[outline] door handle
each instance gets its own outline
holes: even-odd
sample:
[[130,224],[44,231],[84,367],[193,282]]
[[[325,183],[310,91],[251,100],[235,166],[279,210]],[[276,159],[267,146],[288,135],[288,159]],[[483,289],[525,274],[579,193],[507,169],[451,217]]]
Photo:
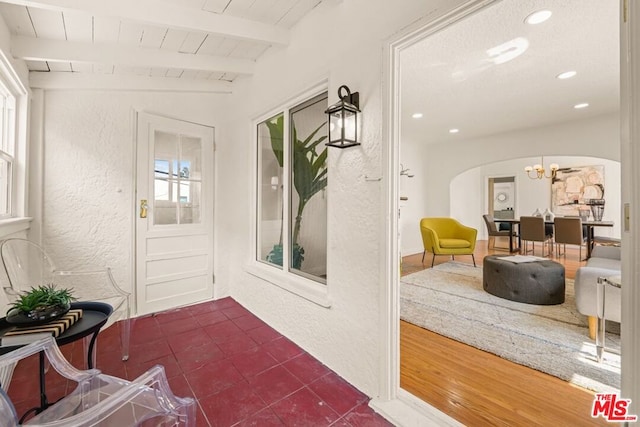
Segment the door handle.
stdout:
[[147,211],[148,207],[147,200],[145,199],[141,199],[140,202],[140,218],[147,218]]

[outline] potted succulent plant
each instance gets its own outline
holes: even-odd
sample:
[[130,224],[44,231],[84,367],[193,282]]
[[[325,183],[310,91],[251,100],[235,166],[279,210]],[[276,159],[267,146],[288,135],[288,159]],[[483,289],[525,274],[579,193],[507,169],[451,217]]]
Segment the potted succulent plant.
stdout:
[[6,320],[8,323],[16,325],[34,325],[51,321],[61,317],[69,311],[71,302],[76,299],[72,294],[72,291],[68,289],[57,289],[53,283],[36,287],[32,287],[30,291],[21,293],[16,301],[12,303],[7,313]]

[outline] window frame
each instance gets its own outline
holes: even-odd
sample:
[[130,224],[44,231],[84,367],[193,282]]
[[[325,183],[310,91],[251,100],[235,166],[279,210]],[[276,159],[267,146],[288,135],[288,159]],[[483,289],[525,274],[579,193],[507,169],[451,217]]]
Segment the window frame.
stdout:
[[[13,180],[14,182],[13,175],[14,165],[15,159],[9,154],[2,150],[0,150],[0,160],[6,162],[7,167],[6,176],[7,183],[6,184],[7,187],[6,200],[5,202],[7,206],[6,213],[0,211],[0,221],[8,219],[13,218],[14,206],[14,202],[13,202],[15,190]],[[0,171],[0,176],[2,173]],[[0,167],[2,167],[1,163]]]
[[27,143],[29,104],[29,91],[5,54],[0,49],[0,81],[4,88],[13,98],[15,103],[12,121],[13,128],[11,134],[12,143],[8,153],[3,150],[3,159],[7,154],[11,160],[8,182],[10,195],[8,199],[8,214],[0,216],[0,238],[29,228],[30,218],[26,218],[27,190]]
[[[309,98],[288,109],[288,126],[291,133],[293,130],[293,119],[294,115],[316,105],[323,101],[328,105],[328,92],[324,91],[319,94]],[[294,216],[294,192],[290,186],[286,196],[288,197],[289,221],[287,224],[289,241],[290,245],[293,238],[294,221],[292,219]],[[301,269],[296,269],[289,264],[289,273],[301,276],[326,285],[328,273],[325,278],[310,273]],[[292,146],[290,141],[286,149],[289,155],[290,167],[284,172],[289,174],[290,182],[294,179],[294,172],[295,166],[291,157],[292,153]],[[325,235],[325,258],[328,250],[328,239]],[[327,132],[326,136],[328,142],[328,119],[325,123],[327,126]],[[326,212],[325,225],[328,220],[328,208]],[[328,175],[328,159],[327,161],[327,177]],[[313,195],[310,200],[317,196]],[[328,146],[324,148],[328,151]]]
[[[1,106],[0,113],[0,160],[5,161],[7,166],[6,177],[6,194],[3,194],[4,189],[0,189],[0,195],[6,196],[6,200],[0,203],[6,203],[6,212],[0,211],[0,220],[11,218],[14,216],[14,195],[15,191],[13,181],[13,174],[15,159],[14,154],[16,150],[16,136],[17,120],[16,107],[17,102],[15,96],[9,88],[5,76],[0,73],[0,102]],[[13,112],[13,117],[9,113],[10,108]],[[13,105],[9,108],[7,100]]]
[[[258,242],[259,220],[260,216],[258,210],[260,209],[258,188],[260,176],[259,172],[260,146],[258,138],[258,126],[265,121],[282,114],[286,117],[283,136],[285,141],[289,141],[290,133],[289,123],[291,110],[307,101],[312,99],[328,91],[328,81],[323,81],[312,88],[289,99],[280,103],[278,107],[255,117],[252,121],[252,165],[251,184],[252,194],[251,227],[251,259],[245,266],[245,271],[252,275],[312,302],[326,308],[330,308],[332,304],[330,296],[330,283],[328,279],[322,282],[307,278],[297,273],[290,271],[290,263],[289,256],[283,256],[283,266],[278,266],[259,260],[260,252]],[[284,172],[282,184],[286,190],[292,185],[291,172],[291,155],[288,145],[284,151],[283,168]],[[289,227],[290,219],[290,200],[286,200],[286,207],[283,211],[283,227]],[[286,237],[283,241],[283,253],[288,254],[290,250],[290,239]],[[283,202],[290,197],[287,191],[283,195]],[[327,203],[327,211],[329,211],[329,203]]]

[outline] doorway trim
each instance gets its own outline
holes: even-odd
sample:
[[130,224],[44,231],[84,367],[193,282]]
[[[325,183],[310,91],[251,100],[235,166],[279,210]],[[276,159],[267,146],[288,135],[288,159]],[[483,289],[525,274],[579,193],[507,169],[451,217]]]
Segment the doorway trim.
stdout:
[[[511,201],[514,214],[518,211],[517,206],[518,201],[516,200],[515,193],[517,193],[518,183],[518,177],[511,174],[505,174],[501,175],[497,174],[489,174],[484,176],[483,184],[484,202],[483,200],[484,211],[495,218],[495,198],[496,196],[494,187],[498,179],[498,183],[503,182],[509,182],[513,184],[513,192]],[[512,181],[500,181],[503,179],[508,179],[512,177]]]
[[[387,177],[384,188],[382,239],[381,263],[383,267],[380,286],[381,298],[381,330],[380,385],[379,396],[370,402],[371,406],[390,420],[400,425],[415,425],[427,421],[438,422],[442,425],[461,425],[457,421],[402,389],[400,385],[399,324],[399,283],[400,279],[399,220],[400,104],[399,100],[400,86],[399,58],[403,50],[423,39],[501,0],[470,0],[437,18],[424,17],[385,43],[383,55],[383,134],[390,143],[383,145],[383,165]],[[621,62],[621,93],[630,95],[622,99],[621,119],[622,133],[621,149],[629,153],[626,164],[622,166],[622,202],[627,208],[640,205],[640,190],[624,183],[638,182],[630,179],[640,177],[640,118],[634,117],[631,112],[640,110],[640,86],[634,73],[639,67],[640,45],[630,46],[629,38],[639,31],[640,9],[626,0],[620,0],[625,21],[620,34],[621,52],[629,52],[629,60],[622,55]],[[623,365],[622,396],[633,400],[632,413],[640,413],[640,386],[636,384],[640,367],[637,361],[640,350],[640,340],[623,327],[623,336],[626,347],[627,360]],[[627,249],[623,255],[623,280],[633,284],[632,278],[640,277],[638,242],[640,238],[640,215],[629,215],[630,230],[622,230],[623,245]],[[635,282],[635,287],[627,286],[623,291],[625,302],[623,310],[623,321],[631,331],[640,327],[640,316],[632,316],[632,308],[640,306],[640,289]]]
[[640,216],[637,212],[640,202],[640,187],[634,184],[640,182],[640,100],[640,44],[635,42],[640,35],[640,4],[634,1],[620,0],[621,20],[620,40],[621,44],[620,67],[621,77],[621,160],[622,182],[622,244],[625,249],[622,254],[622,281],[631,285],[622,287],[622,331],[621,335],[625,356],[622,360],[622,382],[621,386],[623,397],[633,400],[629,412],[640,416],[640,338],[637,333],[640,328],[640,316],[636,313],[640,304]]
[[501,0],[470,0],[437,18],[425,17],[394,36],[385,43],[383,55],[383,136],[390,142],[383,145],[383,165],[387,179],[383,188],[384,198],[382,217],[384,220],[381,247],[387,249],[382,251],[380,263],[383,267],[382,280],[380,284],[381,302],[381,341],[384,345],[380,359],[380,385],[379,396],[370,402],[371,407],[399,425],[418,425],[427,421],[441,425],[462,425],[449,416],[404,390],[400,387],[399,320],[399,283],[400,277],[399,240],[400,125],[400,104],[399,100],[400,86],[399,62],[401,52],[421,40]]

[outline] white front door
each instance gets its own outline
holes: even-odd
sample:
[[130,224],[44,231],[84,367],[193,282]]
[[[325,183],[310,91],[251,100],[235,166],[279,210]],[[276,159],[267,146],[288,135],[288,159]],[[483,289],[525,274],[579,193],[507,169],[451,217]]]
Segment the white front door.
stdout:
[[136,286],[137,314],[144,314],[172,308],[213,298],[213,183],[214,129],[209,127],[144,113],[137,113],[137,190],[136,235]]

